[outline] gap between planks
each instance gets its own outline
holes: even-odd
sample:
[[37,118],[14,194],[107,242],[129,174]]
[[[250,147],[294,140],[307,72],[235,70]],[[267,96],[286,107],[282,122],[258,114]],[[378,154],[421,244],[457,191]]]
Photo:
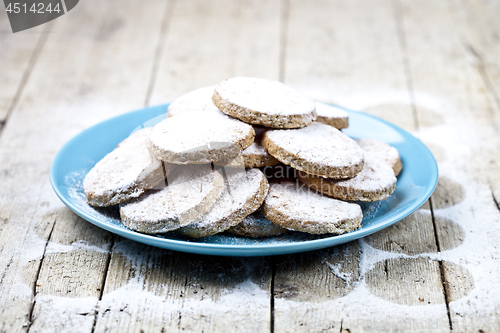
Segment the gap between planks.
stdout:
[[[151,98],[152,92],[156,83],[156,80],[160,62],[164,52],[167,37],[176,4],[176,0],[172,0],[167,3],[163,16],[157,45],[154,58],[151,75],[144,104],[145,107],[149,106]],[[104,272],[97,305],[91,332],[94,333],[97,322],[99,311],[99,304],[102,299],[105,287],[110,264],[114,246],[117,236],[113,235],[106,260]],[[179,316],[179,323],[181,319],[181,313]],[[187,277],[185,283],[187,285]]]
[[[403,64],[405,71],[406,80],[411,104],[414,124],[416,131],[420,130],[418,119],[412,74],[411,70],[411,66],[406,39],[400,0],[392,0],[392,4],[399,43],[403,58]],[[442,288],[446,306],[449,328],[453,331],[452,320],[450,310],[448,292],[446,286],[447,282],[444,273],[443,263],[440,259],[439,264],[440,278],[442,282]],[[429,202],[433,229],[436,245],[438,252],[441,252],[440,243],[435,220],[433,207],[431,198],[428,198]]]
[[281,0],[280,27],[280,40],[279,63],[279,81],[285,83],[286,62],[286,58],[287,40],[289,19],[290,7],[290,0]]
[[403,27],[401,5],[400,0],[393,0],[391,1],[394,14],[397,36],[398,41],[402,54],[404,73],[412,109],[414,128],[418,130],[419,126],[415,99],[413,79],[411,73],[411,66],[409,58],[405,32]]

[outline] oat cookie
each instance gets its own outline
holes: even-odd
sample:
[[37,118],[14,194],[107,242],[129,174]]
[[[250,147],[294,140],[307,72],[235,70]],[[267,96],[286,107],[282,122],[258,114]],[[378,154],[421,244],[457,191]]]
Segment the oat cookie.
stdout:
[[296,169],[312,174],[325,177],[339,179],[351,178],[357,175],[363,168],[363,151],[356,142],[337,129],[331,126],[321,123],[315,122],[308,126],[300,129],[280,130],[270,130],[265,133],[262,140],[263,147],[273,156],[285,164],[289,165]]
[[391,167],[385,160],[375,155],[365,154],[365,162],[364,169],[355,177],[350,179],[340,180],[331,179],[313,176],[302,172],[297,173],[298,179],[310,188],[314,190],[338,199],[353,201],[376,201],[386,199],[394,192],[397,180]]
[[227,170],[226,188],[221,196],[208,212],[198,218],[191,224],[178,230],[179,233],[196,238],[208,236],[218,233],[238,224],[247,216],[259,208],[268,192],[269,185],[263,173],[258,169],[251,169],[247,171],[243,170],[239,171]]
[[207,212],[221,195],[224,189],[223,178],[219,172],[212,170],[210,165],[190,165],[178,167],[174,176],[168,178],[168,185],[160,190],[151,190],[137,198],[125,203],[120,206],[120,215],[124,225],[133,230],[148,234],[168,232],[190,224],[197,218]]
[[153,154],[158,158],[169,163],[180,164],[202,164],[214,162],[227,158],[234,158],[253,143],[255,135],[253,127],[238,120],[225,115],[208,112],[199,111],[181,114],[177,116],[168,118],[159,123],[154,127],[150,137],[150,147]]
[[133,133],[93,167],[86,176],[83,183],[83,187],[88,203],[93,206],[104,207],[118,204],[140,195],[146,190],[154,187],[163,181],[175,166],[167,163],[163,163],[151,154],[148,149],[148,143],[152,128],[146,128]]
[[255,168],[267,166],[271,166],[281,163],[279,161],[267,152],[261,144],[262,136],[266,129],[262,127],[253,126],[256,134],[254,143],[249,147],[243,151],[241,155],[233,159],[229,160],[223,160],[215,164],[222,165],[230,167],[236,167]]
[[316,119],[316,114],[314,102],[309,98],[299,92],[292,89],[279,82],[256,78],[248,77],[236,77],[222,81],[216,87],[213,96],[213,101],[219,110],[231,116],[251,124],[264,126],[274,128],[298,128],[306,126]]
[[316,121],[332,126],[340,130],[349,126],[349,118],[347,112],[339,108],[334,107],[324,103],[318,102],[315,103],[316,107],[317,117]]
[[206,87],[200,88],[180,96],[171,103],[168,108],[167,117],[172,117],[181,114],[189,112],[204,111],[213,111],[220,112],[214,104],[213,105],[212,97],[215,87],[215,85]]
[[257,211],[251,214],[244,218],[242,222],[237,225],[225,231],[229,233],[239,236],[252,238],[261,237],[275,236],[283,234],[289,231],[289,230],[274,224],[265,218],[261,213]]
[[364,151],[365,155],[373,154],[384,160],[392,167],[394,172],[396,176],[401,172],[402,168],[402,164],[399,153],[397,149],[382,141],[374,139],[360,139],[356,141]]
[[287,229],[315,234],[321,234],[330,233],[341,234],[350,231],[359,227],[363,218],[361,207],[354,203],[350,203],[338,200],[322,195],[311,190],[297,182],[284,181],[280,183],[270,183],[270,187],[269,192],[261,208],[262,214],[273,223]]

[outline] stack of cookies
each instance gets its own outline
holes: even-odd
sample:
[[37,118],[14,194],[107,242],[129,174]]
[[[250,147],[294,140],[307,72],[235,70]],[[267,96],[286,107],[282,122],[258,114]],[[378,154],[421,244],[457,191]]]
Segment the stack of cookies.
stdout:
[[[348,113],[331,106],[316,102],[279,82],[247,77],[238,77],[225,80],[217,85],[199,89],[178,98],[169,106],[167,118],[152,128],[144,128],[133,133],[106,156],[86,175],[83,186],[89,205],[100,207],[119,205],[121,219],[125,226],[136,231],[149,234],[173,231],[191,237],[203,237],[226,231],[243,237],[257,237],[278,235],[291,230],[315,234],[341,234],[359,227],[363,217],[361,207],[355,202],[383,200],[391,195],[396,185],[396,176],[403,168],[397,150],[383,142],[372,139],[354,140],[342,133],[341,129],[348,127]],[[265,168],[292,168],[294,176],[280,179],[268,179]]]

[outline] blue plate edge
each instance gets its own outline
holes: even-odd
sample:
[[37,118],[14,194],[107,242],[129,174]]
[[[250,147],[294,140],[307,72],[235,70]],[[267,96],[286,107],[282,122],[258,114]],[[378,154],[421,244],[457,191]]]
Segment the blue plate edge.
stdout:
[[[115,121],[119,118],[126,117],[133,113],[155,108],[166,110],[169,104],[144,108],[122,114],[103,121],[88,128],[78,134],[66,143],[58,152],[54,158],[50,168],[50,179],[52,187],[61,201],[76,214],[85,220],[101,228],[126,238],[142,243],[170,250],[206,255],[229,256],[266,256],[305,252],[343,244],[346,237],[353,241],[384,229],[407,217],[423,205],[433,193],[436,187],[438,179],[438,168],[436,160],[428,148],[417,138],[400,127],[389,122],[371,115],[336,105],[331,105],[343,110],[368,117],[394,128],[405,137],[409,137],[419,143],[429,158],[433,162],[430,166],[430,183],[432,184],[417,201],[398,215],[392,216],[384,224],[360,230],[356,229],[357,234],[348,233],[323,239],[304,241],[300,243],[295,243],[256,245],[234,245],[197,243],[161,238],[102,223],[82,213],[68,200],[62,194],[56,186],[55,167],[64,154],[63,153],[69,146],[87,131],[97,126],[104,126],[108,122]],[[148,243],[143,242],[148,239]]]

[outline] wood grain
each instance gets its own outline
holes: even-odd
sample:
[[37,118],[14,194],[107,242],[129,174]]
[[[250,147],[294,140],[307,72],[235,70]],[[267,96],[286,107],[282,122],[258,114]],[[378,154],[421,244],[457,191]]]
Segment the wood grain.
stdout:
[[[49,238],[66,246],[74,241],[85,241],[87,245],[105,249],[109,241],[109,235],[74,217],[55,195],[49,183],[49,167],[54,155],[63,143],[85,128],[108,117],[142,106],[151,74],[150,67],[158,39],[163,11],[131,1],[110,2],[88,1],[80,4],[74,11],[55,21],[52,29],[58,33],[49,36],[19,100],[3,131],[0,142],[1,177],[0,208],[2,221],[0,270],[2,278],[0,293],[0,331],[11,331],[29,327],[35,289],[43,296],[63,297],[62,301],[72,296],[93,296],[94,309],[100,292],[98,288],[106,266],[106,253],[80,249],[63,254],[51,254],[44,258]],[[36,302],[33,314],[34,330],[46,328],[52,319],[63,315],[60,308],[52,302]],[[93,315],[93,311],[83,320],[82,329],[92,329]],[[57,328],[63,331],[72,329],[63,322]],[[118,6],[128,9],[109,15]],[[44,281],[37,287],[39,276]],[[88,280],[83,280],[82,276],[89,276]]]
[[238,76],[252,76],[277,80],[279,75],[280,33],[280,0],[262,1],[256,5],[250,0],[236,2],[227,0],[205,1],[190,1],[179,1],[176,5],[159,68],[158,74],[151,98],[151,104],[159,104],[169,102],[180,95],[201,87],[213,85],[227,78]]
[[[498,136],[498,108],[491,90],[489,90],[476,55],[470,47],[471,35],[469,30],[474,28],[467,19],[467,13],[459,1],[437,2],[425,1],[417,5],[409,1],[402,1],[401,10],[402,25],[407,43],[411,77],[414,88],[420,94],[414,98],[416,105],[429,103],[429,96],[438,96],[443,108],[434,110],[444,114],[447,123],[457,132],[471,130],[471,134],[477,141],[468,143],[472,153],[468,156],[458,154],[452,142],[444,140],[438,144],[453,153],[442,166],[441,188],[433,195],[432,202],[437,210],[449,209],[461,204],[464,208],[456,221],[469,229],[467,221],[459,218],[470,214],[468,205],[464,205],[465,184],[473,182],[474,187],[469,186],[467,197],[470,201],[472,197],[479,195],[477,188],[486,185],[494,190],[497,183],[491,181],[497,177],[491,175],[491,166],[498,163],[496,156],[499,156],[498,146],[493,138]],[[471,308],[465,313],[452,303],[449,305],[451,326],[458,331],[498,330],[496,318],[499,308],[476,312]],[[451,263],[442,262],[442,269],[448,301],[468,293],[474,284],[469,274],[459,267],[454,271]],[[484,196],[485,200],[477,201],[472,210],[479,211],[493,211],[497,208],[491,194]],[[454,232],[444,235],[440,227],[440,223],[436,220],[437,237],[439,244],[447,244],[457,234]],[[431,138],[432,130],[420,134],[423,139]],[[484,146],[482,142],[491,142],[494,144]],[[465,177],[456,177],[460,174],[468,175]],[[454,291],[456,285],[462,285]]]
[[[133,246],[131,252],[121,247],[113,252],[95,330],[158,330],[175,331],[179,330],[198,331],[265,331],[270,329],[271,313],[270,293],[271,287],[271,267],[267,259],[223,258],[214,258],[161,251],[150,248],[140,250],[150,254],[137,256]],[[165,103],[181,94],[197,88],[216,83],[223,79],[238,75],[256,76],[277,79],[279,75],[280,1],[261,2],[258,6],[251,6],[251,2],[235,2],[220,0],[208,3],[203,1],[180,1],[174,6],[158,68],[151,95],[151,104]],[[135,298],[120,300],[119,308],[108,302],[123,290],[131,287],[137,296],[152,298],[141,305]],[[135,266],[132,278],[128,273]],[[155,306],[165,311],[154,310]],[[125,259],[122,252],[128,253]]]
[[[286,60],[285,82],[308,92],[314,97],[355,109],[360,108],[401,126],[410,131],[416,131],[419,123],[413,103],[411,80],[405,75],[408,69],[406,55],[395,14],[393,3],[389,1],[363,2],[352,1],[314,2],[323,9],[319,12],[301,2],[291,1]],[[367,273],[366,280],[373,295],[392,295],[387,299],[394,303],[414,305],[423,292],[430,301],[429,305],[445,303],[439,263],[426,264],[425,260],[410,261],[402,268],[395,262],[382,261]],[[412,215],[388,231],[375,234],[368,241],[384,250],[399,253],[413,254],[437,250],[431,213]],[[331,323],[325,320],[326,312],[316,310],[308,312],[307,328],[331,330],[348,329],[352,331],[368,329],[367,323],[355,320],[364,317],[341,314]],[[301,309],[297,312],[280,310],[278,302],[275,309],[277,329],[284,331],[292,330],[307,331],[299,324]],[[400,292],[403,281],[398,280],[404,268],[415,270],[423,280],[433,282],[424,285],[420,292],[407,293]],[[443,331],[449,330],[445,305],[438,314],[439,321],[446,324],[439,327]],[[388,329],[400,324],[397,318],[388,318],[381,329]],[[308,289],[309,297],[321,299],[321,294],[315,289]],[[391,276],[380,281],[375,278],[385,274]],[[300,278],[307,281],[312,278],[309,273]],[[322,288],[328,288],[327,280],[322,279]],[[311,269],[315,276],[322,276],[317,270]],[[418,315],[414,314],[408,318],[418,319]],[[404,290],[412,290],[412,286],[407,285]],[[360,310],[371,312],[360,305]],[[385,70],[390,65],[391,71]]]
[[45,31],[50,30],[51,24],[41,27],[36,27],[27,32],[12,33],[9,21],[6,12],[0,11],[0,44],[4,52],[0,52],[0,82],[2,89],[0,89],[0,122],[5,121],[19,99],[32,70],[47,38],[50,33]]

